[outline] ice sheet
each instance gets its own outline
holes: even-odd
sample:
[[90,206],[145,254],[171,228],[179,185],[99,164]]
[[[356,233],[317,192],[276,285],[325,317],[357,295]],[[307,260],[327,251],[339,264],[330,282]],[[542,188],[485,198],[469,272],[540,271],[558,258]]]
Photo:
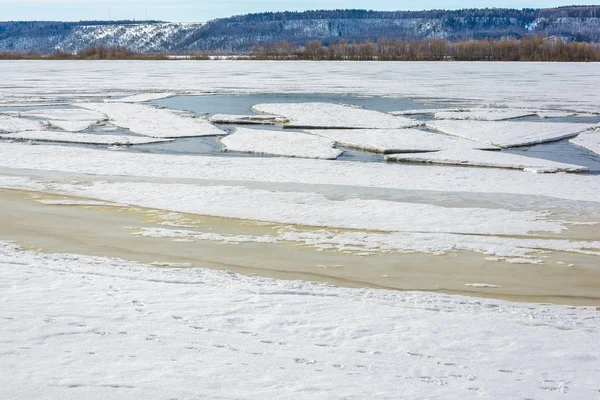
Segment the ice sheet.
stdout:
[[518,155],[495,151],[486,151],[466,149],[455,149],[457,148],[437,152],[418,154],[392,154],[385,157],[385,161],[407,162],[441,164],[481,167],[504,168],[526,170],[527,172],[542,173],[571,172],[589,172],[588,167],[556,162],[537,158],[526,157]]
[[322,103],[317,102],[313,103],[280,103],[260,104],[253,106],[253,110],[267,114],[280,116],[285,118],[290,121],[284,125],[290,128],[361,128],[372,129],[395,128],[407,128],[422,125],[419,121],[412,120],[407,118],[393,116],[389,114],[355,107],[341,104]]
[[579,123],[554,123],[532,122],[490,121],[463,121],[441,120],[426,123],[429,128],[448,134],[489,144],[504,148],[532,145],[547,142],[554,141],[575,136],[580,133],[587,130],[592,129],[595,125]]
[[0,134],[31,130],[39,130],[43,129],[43,125],[39,122],[30,120],[23,118],[8,116],[4,115],[0,115]]
[[161,138],[194,137],[197,136],[214,136],[225,135],[226,133],[202,118],[195,118],[185,113],[173,110],[162,109],[147,105],[123,103],[81,103],[77,106],[94,111],[100,112],[108,116],[113,124],[129,130],[137,134],[147,136]]
[[600,155],[600,131],[593,132],[583,133],[574,138],[570,140],[570,143],[583,147],[595,153]]
[[46,109],[20,111],[18,114],[23,117],[32,117],[47,120],[76,121],[99,121],[106,120],[107,116],[102,113],[80,108],[66,108],[62,109],[52,108]]
[[299,281],[279,281],[201,269],[152,267],[123,260],[67,254],[46,254],[22,251],[10,243],[0,243],[0,293],[4,293],[0,329],[1,377],[0,398],[14,397],[59,399],[68,396],[78,398],[229,398],[295,398],[309,399],[397,397],[398,392],[414,398],[433,393],[441,398],[473,398],[473,392],[499,398],[589,398],[597,388],[596,366],[600,353],[596,345],[600,339],[598,313],[593,307],[581,308],[534,305],[429,293],[340,288]]
[[379,129],[375,130],[371,129],[366,130],[358,129],[356,130],[310,130],[309,133],[313,134],[334,140],[339,146],[348,147],[371,152],[388,154],[393,153],[400,153],[423,152],[435,151],[452,148],[474,148],[494,150],[498,147],[487,145],[475,141],[463,139],[448,135],[413,129]]
[[235,133],[227,136],[221,139],[226,151],[230,151],[280,156],[291,157],[310,158],[331,160],[335,159],[341,155],[342,151],[333,148],[335,143],[332,140],[308,134],[293,132],[262,130],[238,128]]
[[121,135],[110,135],[71,133],[51,131],[27,131],[17,133],[1,135],[0,139],[6,139],[29,140],[49,142],[68,143],[93,144],[104,145],[133,145],[166,142],[170,140]]
[[461,112],[446,111],[444,112],[438,112],[434,114],[435,119],[446,120],[466,120],[489,121],[499,121],[520,118],[535,115],[535,113],[527,110],[503,109],[484,108]]
[[[362,163],[338,161],[334,162],[291,158],[228,158],[175,155],[110,152],[93,149],[47,145],[41,146],[31,146],[15,143],[0,142],[0,166],[5,168],[85,174],[164,178],[175,180],[211,180],[223,182],[232,181],[332,185],[444,192],[470,192],[544,196],[551,198],[600,202],[600,176],[591,175],[555,174],[533,175],[516,171],[486,168],[471,168],[401,164]],[[498,182],[511,182],[510,186]]]

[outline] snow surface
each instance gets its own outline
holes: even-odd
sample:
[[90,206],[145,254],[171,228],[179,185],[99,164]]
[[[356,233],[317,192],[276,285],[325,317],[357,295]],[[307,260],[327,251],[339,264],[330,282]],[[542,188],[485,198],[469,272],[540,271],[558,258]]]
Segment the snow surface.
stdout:
[[[600,177],[592,175],[556,174],[533,175],[515,171],[486,168],[471,168],[401,164],[364,163],[337,161],[310,160],[291,158],[228,158],[157,154],[142,154],[118,152],[110,152],[94,149],[46,145],[42,146],[28,146],[24,144],[0,142],[0,167],[17,169],[114,176],[166,178],[173,180],[188,179],[216,181],[222,183],[232,181],[331,185],[443,192],[469,192],[545,196],[549,198],[600,202]],[[511,184],[497,184],[500,182],[510,182]]]
[[393,116],[389,114],[342,104],[336,104],[315,102],[313,103],[280,103],[260,104],[253,106],[253,110],[263,113],[280,116],[285,118],[290,121],[284,125],[290,128],[361,128],[372,129],[395,128],[407,128],[421,125],[420,122],[406,118]]
[[427,122],[427,127],[444,133],[493,145],[504,148],[533,145],[562,139],[575,136],[580,133],[593,128],[595,125],[579,123],[553,123],[531,122],[491,121],[456,121],[449,120],[445,121],[439,121]]
[[240,115],[218,114],[213,114],[209,119],[210,123],[229,124],[274,124],[277,122],[282,122],[280,118],[272,116],[258,115]]
[[451,111],[436,112],[433,118],[444,120],[466,120],[489,121],[499,121],[520,118],[535,115],[535,113],[527,110],[501,109],[486,108],[484,109],[479,109],[459,112]]
[[420,154],[392,154],[385,157],[385,161],[408,162],[442,164],[482,167],[518,169],[522,169],[528,172],[541,173],[572,172],[588,172],[589,168],[581,166],[528,157],[496,151],[486,151],[454,148],[447,150],[436,152]]
[[225,135],[226,133],[211,124],[207,121],[201,118],[194,118],[183,112],[172,110],[162,109],[147,105],[123,103],[81,103],[77,106],[106,114],[110,119],[111,123],[120,127],[128,129],[133,132],[140,135],[161,138],[193,137],[198,136],[214,136]]
[[65,254],[46,254],[22,251],[10,243],[0,242],[0,255],[2,306],[0,313],[0,352],[2,356],[0,398],[251,398],[274,399],[293,397],[307,399],[359,398],[410,398],[496,398],[593,399],[598,392],[599,318],[596,309],[534,305],[429,293],[338,288],[305,282],[243,277],[232,273],[199,269],[156,268],[123,260]]
[[165,142],[171,141],[167,139],[158,139],[142,137],[121,135],[95,134],[70,133],[50,131],[27,131],[17,133],[1,135],[0,138],[9,139],[28,140],[63,143],[97,144],[100,145],[134,145]]
[[600,132],[590,132],[588,133],[583,133],[574,138],[570,140],[570,143],[583,147],[595,153],[600,155]]
[[437,151],[452,148],[474,149],[473,148],[494,150],[499,148],[494,146],[486,145],[473,141],[442,134],[413,129],[365,129],[347,130],[310,130],[309,133],[328,138],[335,141],[337,145],[371,152],[388,154],[391,153],[404,153]]
[[43,127],[41,123],[37,121],[27,120],[29,119],[8,116],[4,115],[0,115],[0,134],[31,130],[41,130]]
[[334,160],[342,154],[342,151],[333,148],[334,144],[333,140],[302,133],[278,131],[248,129],[238,128],[234,133],[221,139],[226,151],[230,151],[281,156]]
[[143,93],[115,99],[111,99],[105,100],[108,102],[137,103],[144,102],[172,97],[176,95],[175,93],[171,93]]

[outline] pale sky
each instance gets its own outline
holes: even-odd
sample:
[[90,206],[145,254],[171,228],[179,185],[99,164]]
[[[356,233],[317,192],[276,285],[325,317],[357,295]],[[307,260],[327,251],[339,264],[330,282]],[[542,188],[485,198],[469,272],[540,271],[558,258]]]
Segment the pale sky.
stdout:
[[117,19],[128,19],[141,20],[146,18],[159,20],[185,22],[202,22],[216,18],[249,13],[268,11],[298,11],[314,9],[346,9],[405,10],[475,8],[495,7],[512,8],[536,8],[553,7],[568,4],[571,0],[547,0],[543,1],[527,0],[523,1],[509,0],[490,0],[486,1],[460,0],[441,1],[437,0],[412,1],[394,0],[238,0],[229,1],[209,0],[0,0],[0,21],[23,20],[58,20],[62,21],[99,20]]

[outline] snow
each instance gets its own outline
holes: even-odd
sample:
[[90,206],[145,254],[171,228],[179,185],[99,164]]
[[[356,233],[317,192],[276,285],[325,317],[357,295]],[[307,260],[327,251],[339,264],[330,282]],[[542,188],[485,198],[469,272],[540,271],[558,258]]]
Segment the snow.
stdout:
[[207,121],[201,118],[194,118],[182,112],[173,110],[162,109],[147,105],[123,103],[81,103],[77,106],[106,114],[110,119],[111,123],[120,127],[128,129],[133,132],[140,135],[161,138],[168,138],[224,135],[226,133],[211,124]]
[[218,114],[213,114],[209,119],[210,123],[227,124],[274,124],[277,122],[282,122],[280,118],[272,116],[258,115],[240,115]]
[[557,162],[536,158],[527,157],[496,151],[487,151],[464,149],[451,149],[437,152],[421,154],[392,154],[385,157],[386,162],[387,161],[443,164],[482,167],[520,169],[535,173],[578,172],[589,172],[587,167]]
[[158,139],[142,137],[121,135],[95,134],[70,133],[50,131],[26,131],[17,133],[1,135],[0,139],[32,140],[37,141],[64,143],[95,144],[100,145],[134,145],[154,143],[164,142],[168,142],[168,139]]
[[230,151],[280,156],[293,157],[310,158],[332,160],[340,156],[343,152],[333,148],[335,143],[331,140],[311,135],[295,132],[273,131],[237,128],[235,133],[227,136],[221,139],[226,151]]
[[0,115],[0,134],[31,130],[39,130],[43,128],[43,127],[39,122],[35,121],[29,120],[22,118]]
[[335,141],[337,145],[367,151],[386,154],[395,153],[425,152],[441,150],[451,148],[474,148],[494,150],[498,147],[486,145],[473,141],[442,134],[413,129],[390,129],[364,130],[358,129],[356,130],[310,130],[309,133],[328,138]]
[[491,121],[456,121],[449,120],[445,121],[435,121],[427,123],[427,127],[444,133],[493,145],[504,148],[533,145],[562,139],[574,136],[580,133],[593,128],[595,125],[579,123],[553,123],[531,122]]
[[435,113],[434,118],[444,120],[466,120],[489,121],[499,121],[520,118],[535,115],[535,113],[527,110],[503,109],[497,109],[488,108],[484,109],[479,109],[461,112],[447,111]]
[[439,112],[455,112],[470,111],[466,109],[448,108],[443,109],[437,108],[431,108],[429,109],[412,109],[408,110],[396,111],[389,112],[389,114],[400,116],[422,115],[426,115],[435,114]]
[[397,398],[398,393],[408,397],[470,398],[477,395],[492,398],[592,398],[597,389],[599,325],[596,309],[534,305],[429,293],[338,288],[306,282],[250,278],[224,272],[201,269],[159,268],[121,260],[65,254],[48,255],[21,250],[9,243],[0,242],[0,257],[2,302],[0,332],[1,375],[0,398],[260,398],[269,399],[292,397],[307,399],[356,398]]
[[583,133],[574,138],[570,140],[570,143],[574,144],[581,147],[588,149],[590,151],[600,155],[600,132],[590,132],[588,133]]
[[[279,184],[283,183],[352,186],[358,188],[377,188],[445,192],[494,193],[541,196],[558,199],[600,202],[600,177],[592,175],[553,174],[533,175],[515,171],[486,168],[471,168],[401,164],[362,163],[338,161],[334,162],[288,158],[227,158],[156,154],[141,154],[49,145],[41,146],[31,146],[15,143],[0,142],[0,167],[15,169],[97,175],[116,175],[132,177],[149,177],[176,180],[204,180],[220,182],[240,181]],[[511,182],[505,185],[497,182]]]
[[537,111],[536,114],[537,115],[541,118],[545,119],[550,118],[561,118],[570,117],[578,115],[577,113],[568,111],[545,110],[544,110],[540,111]]
[[372,129],[395,128],[407,128],[422,125],[419,121],[412,120],[407,118],[393,116],[389,114],[364,109],[342,104],[336,104],[315,102],[313,103],[280,103],[260,104],[253,106],[253,110],[262,113],[283,117],[290,121],[284,127],[293,128],[361,128]]

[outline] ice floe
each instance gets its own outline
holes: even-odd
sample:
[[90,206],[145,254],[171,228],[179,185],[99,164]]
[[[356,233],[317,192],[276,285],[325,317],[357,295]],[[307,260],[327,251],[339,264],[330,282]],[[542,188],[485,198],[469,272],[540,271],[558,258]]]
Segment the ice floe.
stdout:
[[162,99],[175,96],[175,93],[166,92],[168,93],[145,93],[134,95],[128,96],[126,97],[113,99],[113,98],[105,100],[107,102],[135,103],[146,102],[154,100]]
[[486,151],[466,149],[455,149],[419,154],[392,154],[385,157],[385,161],[425,163],[456,165],[480,167],[519,169],[529,172],[540,173],[573,172],[589,172],[587,167],[528,157],[496,151]]
[[106,115],[102,113],[80,108],[64,108],[62,109],[52,108],[47,109],[31,110],[18,112],[18,114],[23,117],[32,117],[47,120],[76,121],[101,121],[107,119]]
[[23,118],[8,116],[4,115],[0,115],[0,134],[32,130],[39,130],[43,129],[43,125],[39,122],[30,120]]
[[595,132],[583,133],[574,138],[569,141],[578,146],[588,149],[588,150],[600,155],[600,131]]
[[133,132],[140,135],[161,138],[193,137],[198,136],[214,136],[225,135],[226,133],[202,118],[195,118],[186,113],[179,111],[158,108],[148,105],[124,103],[81,103],[77,106],[94,111],[100,112],[108,116],[111,123],[120,127],[128,129]]
[[259,115],[241,115],[219,114],[213,114],[209,119],[210,123],[225,124],[235,124],[264,125],[271,125],[279,122],[283,122],[282,118],[277,117],[273,116]]
[[417,396],[433,392],[441,398],[472,398],[474,393],[491,393],[500,398],[589,398],[597,388],[596,361],[600,358],[598,312],[593,307],[581,308],[510,303],[505,301],[430,293],[340,288],[308,282],[275,280],[201,269],[155,267],[119,259],[25,251],[10,243],[0,242],[0,292],[10,294],[3,297],[0,332],[0,375],[4,377],[0,398],[14,397],[25,389],[27,398],[61,398],[68,396],[92,398],[171,398],[202,397],[283,398],[290,396],[315,399],[396,397],[397,392]]
[[[17,143],[0,142],[0,167],[8,168],[69,173],[196,180],[260,182],[274,184],[311,184],[444,192],[465,192],[544,196],[548,198],[600,202],[600,177],[594,175],[552,174],[533,175],[511,170],[487,168],[466,168],[447,166],[435,166],[392,163],[363,163],[340,161],[334,162],[293,158],[204,157],[181,155],[124,153],[120,152],[108,152],[95,149],[47,145],[43,146],[29,146]],[[498,184],[509,181],[510,185]]]
[[324,138],[308,134],[293,132],[249,129],[239,128],[234,133],[221,139],[226,151],[230,151],[281,156],[322,159],[333,160],[340,156],[343,152],[334,148],[334,141]]
[[526,110],[504,109],[483,108],[485,109],[478,109],[467,111],[461,111],[457,112],[451,111],[439,112],[435,113],[434,118],[444,120],[465,120],[488,121],[500,121],[532,116],[536,113]]
[[0,139],[30,140],[39,141],[63,143],[95,144],[100,145],[134,145],[165,142],[171,141],[167,139],[160,139],[143,137],[128,135],[89,134],[79,133],[71,133],[51,131],[25,131],[23,132],[0,135]]
[[431,129],[439,131],[444,133],[493,145],[504,148],[533,145],[562,139],[575,136],[580,133],[593,128],[595,125],[579,123],[553,123],[531,122],[497,121],[464,121],[440,120],[438,121],[427,122],[427,126]]
[[317,102],[313,103],[278,103],[260,104],[253,106],[253,110],[263,113],[283,117],[289,121],[284,126],[291,128],[359,128],[373,129],[396,128],[407,128],[422,125],[419,121],[412,120],[407,118],[394,116],[389,114],[342,104],[320,103]]
[[437,151],[452,148],[477,149],[484,149],[491,150],[498,149],[497,147],[466,139],[458,138],[453,136],[414,129],[362,129],[350,130],[347,129],[343,130],[310,130],[309,133],[328,138],[335,141],[337,145],[371,152],[387,154],[394,153],[405,153]]

